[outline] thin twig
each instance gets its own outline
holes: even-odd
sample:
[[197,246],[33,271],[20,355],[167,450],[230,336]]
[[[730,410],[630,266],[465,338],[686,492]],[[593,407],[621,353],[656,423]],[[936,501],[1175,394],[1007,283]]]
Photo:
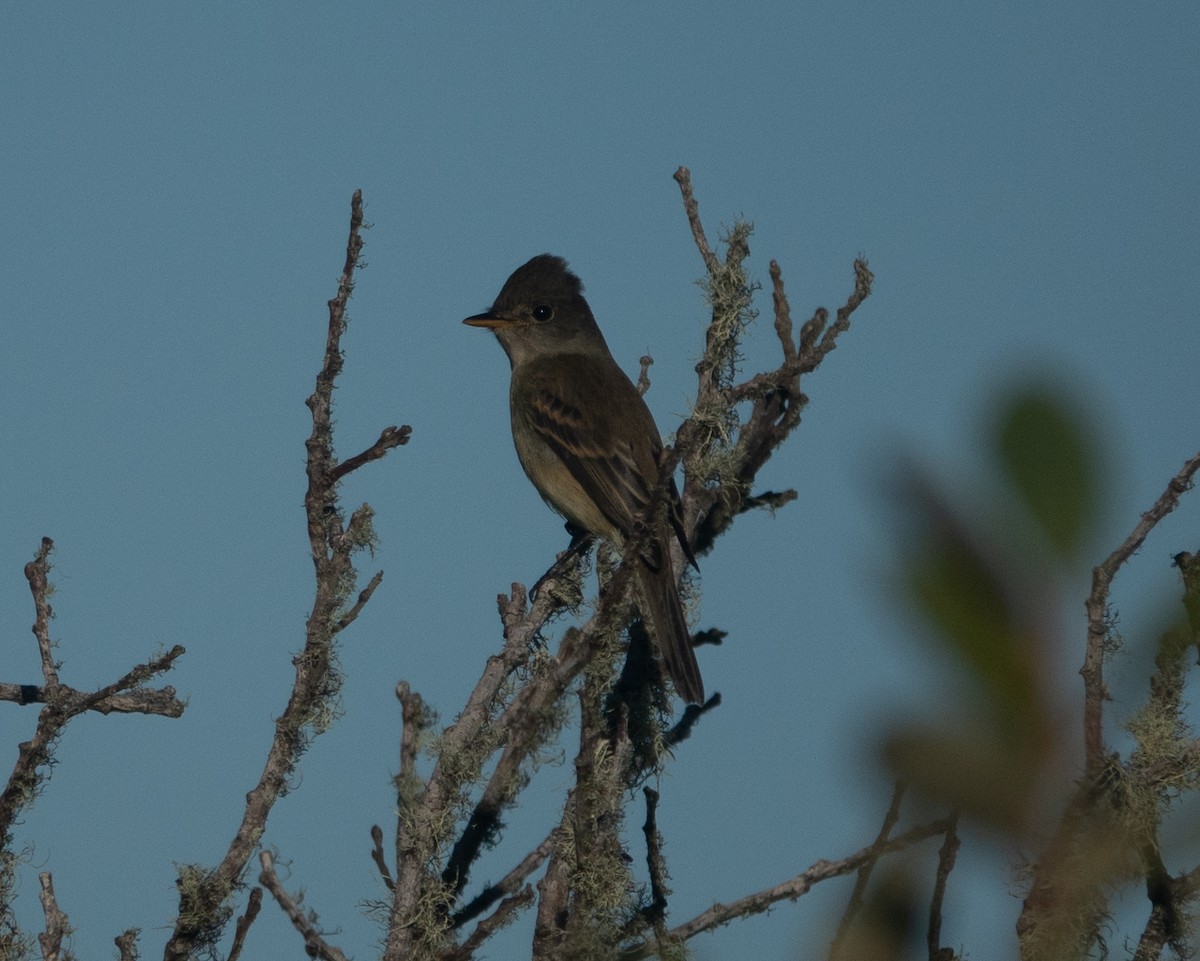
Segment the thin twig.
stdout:
[[453,920],[454,927],[458,927],[481,914],[502,897],[515,893],[525,882],[528,877],[543,863],[553,850],[556,831],[549,835],[498,882],[487,886],[481,893],[455,913]]
[[[1131,961],[1158,961],[1165,946],[1172,941],[1171,925],[1169,919],[1169,910],[1166,904],[1155,904],[1148,918]],[[1200,889],[1200,865],[1178,878],[1171,879],[1172,894],[1171,903],[1182,905],[1194,898]],[[1179,957],[1189,957],[1189,955],[1179,951]]]
[[640,366],[639,375],[635,386],[639,394],[644,396],[649,389],[651,385],[648,375],[649,368],[654,362],[652,357],[648,355],[644,355],[639,359]]
[[246,910],[236,923],[234,940],[226,961],[238,961],[249,929],[260,913],[263,895],[263,887],[254,886],[248,898]]
[[946,888],[949,876],[955,866],[960,840],[957,834],[958,812],[954,812],[949,819],[943,844],[939,851],[938,863],[933,894],[931,899],[927,938],[929,961],[938,961],[942,954],[941,945],[942,910]]
[[[175,689],[170,686],[158,689],[137,688],[107,695],[98,700],[93,700],[87,692],[82,692],[60,682],[58,689],[60,697],[72,703],[88,701],[87,710],[106,715],[111,713],[156,715],[173,718],[181,717],[185,709],[184,703],[177,698]],[[0,702],[11,702],[20,705],[48,702],[49,690],[43,686],[13,684],[0,682]]]
[[[137,665],[116,681],[94,692],[82,695],[81,700],[73,714],[89,710],[100,710],[99,706],[110,701],[118,695],[135,688],[150,678],[167,671],[172,667],[174,662],[186,652],[182,646],[176,645],[168,651],[143,664]],[[169,700],[170,710],[166,712],[167,716],[181,717],[183,710],[183,704],[174,699],[174,689],[167,688],[162,693],[170,691]]]
[[816,362],[820,362],[831,351],[836,348],[836,343],[838,336],[849,329],[851,316],[870,294],[874,278],[864,258],[860,257],[854,261],[855,282],[854,291],[847,301],[836,313],[835,323],[825,331],[814,352]]
[[519,912],[531,906],[534,900],[533,888],[527,885],[516,893],[503,899],[494,912],[480,922],[468,937],[457,948],[442,953],[439,957],[439,961],[470,961],[481,946],[499,930],[513,921]]
[[69,917],[62,911],[57,902],[50,872],[39,873],[40,895],[45,923],[45,931],[38,935],[43,961],[67,961],[71,956],[69,951],[63,953],[62,940],[70,934]]
[[394,693],[401,704],[402,716],[402,725],[400,749],[400,762],[399,777],[410,778],[415,776],[416,760],[420,745],[421,736],[427,725],[425,704],[420,695],[412,690],[406,682],[398,682]]
[[383,571],[378,571],[367,585],[360,593],[355,603],[337,622],[335,626],[339,633],[355,621],[383,579]]
[[663,738],[665,745],[670,751],[689,738],[702,717],[708,713],[715,710],[721,706],[722,700],[720,692],[714,692],[703,705],[687,705],[681,717],[672,728],[664,733]]
[[680,188],[687,217],[695,243],[705,263],[707,270],[711,273],[719,269],[719,261],[709,245],[699,213],[698,205],[693,192],[690,170],[686,167],[680,166],[673,176]]
[[665,922],[669,891],[666,885],[667,870],[662,852],[662,838],[657,826],[656,811],[659,794],[646,786],[643,790],[646,802],[646,818],[642,828],[646,843],[646,853],[647,867],[651,885],[651,900],[644,912],[644,916],[654,931],[657,940],[661,942],[667,939],[667,931]]
[[793,339],[793,326],[790,314],[790,306],[785,292],[781,269],[776,260],[770,260],[769,273],[772,283],[772,293],[775,321],[775,329],[783,352],[785,364],[792,364],[796,360],[797,346]]
[[388,891],[394,891],[394,883],[383,849],[383,832],[379,825],[373,825],[370,832],[372,840],[372,859]]
[[[722,483],[717,487],[706,483],[705,446],[695,435],[701,431],[695,414],[677,430],[677,439],[687,439],[694,452],[685,462],[687,477],[683,496],[685,520],[693,529],[693,550],[698,556],[710,550],[714,542],[752,502],[767,506],[788,502],[786,497],[755,502],[749,488],[761,468],[798,425],[807,399],[801,389],[801,378],[816,369],[836,344],[838,336],[849,328],[850,318],[869,294],[872,275],[862,258],[854,263],[855,279],[854,289],[838,312],[838,323],[825,331],[826,311],[820,308],[802,330],[798,352],[788,361],[786,348],[783,363],[776,369],[759,373],[738,384],[722,388],[714,377],[704,377],[709,368],[698,364],[699,382],[695,410],[708,412],[700,421],[712,421],[732,406],[749,400],[752,406],[749,416],[739,427],[732,448],[722,455]],[[787,331],[787,324],[779,321],[777,314],[777,330]],[[782,298],[782,279],[778,284]]]
[[44,538],[35,557],[24,569],[33,596],[36,613],[35,630],[44,674],[50,681],[44,688],[9,684],[3,686],[20,703],[42,702],[33,737],[18,745],[18,756],[0,798],[0,838],[9,837],[9,829],[18,815],[38,794],[51,761],[54,744],[71,719],[90,710],[107,713],[121,705],[138,702],[151,713],[178,717],[184,709],[169,687],[157,692],[130,692],[152,677],[167,670],[185,650],[178,645],[170,651],[132,669],[116,681],[94,692],[82,692],[61,683],[50,655],[49,620],[53,615],[48,599],[52,589],[48,578],[49,556],[54,546],[50,538]]
[[259,882],[271,893],[294,927],[303,936],[306,952],[310,958],[317,958],[323,961],[348,961],[347,957],[338,949],[328,944],[317,930],[308,916],[299,906],[282,885],[276,874],[272,855],[266,850],[258,852],[262,870],[259,876]]
[[[871,845],[845,858],[835,861],[822,860],[788,880],[728,904],[717,903],[691,920],[671,930],[668,935],[674,940],[685,941],[705,931],[711,930],[735,920],[767,911],[773,905],[784,900],[795,900],[808,893],[814,885],[855,871],[872,858],[901,851],[929,838],[944,834],[949,822],[947,818],[916,826],[886,842],[880,851]],[[639,961],[656,953],[655,941],[648,941],[622,952],[621,961]]]
[[[495,719],[495,713],[501,706],[501,692],[505,682],[528,663],[531,656],[531,648],[510,635],[501,654],[490,658],[484,672],[469,700],[469,708],[444,737],[453,732],[456,743],[469,743],[460,739],[473,731],[472,740],[486,732],[496,745],[508,734],[501,756],[462,832],[452,849],[443,872],[443,879],[457,895],[463,891],[468,880],[471,867],[481,851],[494,837],[499,828],[501,812],[514,799],[520,780],[522,763],[537,743],[537,727],[531,720],[513,726],[509,709]],[[434,772],[440,784],[445,772],[441,758]],[[435,810],[426,805],[426,811],[431,813]]]
[[[119,961],[138,961],[137,939],[140,933],[139,929],[131,928],[114,938],[114,943],[118,951]],[[230,957],[229,961],[236,961]]]
[[838,957],[842,950],[855,918],[863,906],[866,890],[875,866],[899,818],[903,799],[907,788],[907,782],[898,779],[894,785],[891,799],[879,832],[870,849],[877,853],[869,859],[859,868],[854,886],[832,943],[829,956],[832,961]]
[[53,656],[53,643],[49,635],[49,623],[53,615],[49,600],[49,557],[53,550],[54,542],[48,537],[43,537],[40,547],[34,559],[25,566],[25,575],[34,599],[36,616],[32,630],[37,640],[43,676],[46,688],[52,690],[58,686],[57,665]]
[[382,458],[389,451],[399,446],[403,446],[409,442],[412,430],[411,425],[391,426],[384,429],[376,442],[369,448],[337,465],[331,472],[331,479],[336,481],[369,462]]

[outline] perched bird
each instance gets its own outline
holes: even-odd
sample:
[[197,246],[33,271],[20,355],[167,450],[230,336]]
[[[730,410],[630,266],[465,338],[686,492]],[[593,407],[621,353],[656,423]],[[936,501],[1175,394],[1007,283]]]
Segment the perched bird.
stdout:
[[[607,537],[620,549],[646,510],[659,477],[662,442],[651,413],[632,382],[614,360],[584,296],[582,284],[562,258],[545,254],[534,257],[511,274],[489,311],[465,319],[464,324],[492,329],[511,362],[510,409],[514,444],[524,470],[545,501],[577,530]],[[682,523],[678,493],[672,480],[666,519],[647,518],[651,535],[642,538],[635,569],[642,610],[676,690],[689,703],[703,703],[703,684],[685,619],[669,548],[669,522],[688,560],[695,564]]]

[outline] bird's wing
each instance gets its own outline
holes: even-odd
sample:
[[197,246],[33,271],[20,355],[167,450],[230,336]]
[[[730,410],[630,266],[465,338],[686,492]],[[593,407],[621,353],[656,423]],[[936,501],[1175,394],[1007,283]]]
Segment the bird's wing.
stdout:
[[[607,374],[587,357],[567,362],[570,377],[561,377],[562,359],[556,376],[542,376],[537,367],[528,373],[529,421],[536,432],[556,454],[616,531],[628,538],[636,519],[644,514],[659,475],[662,446],[652,415],[628,377],[613,363],[617,378]],[[668,493],[668,518],[689,563],[697,566],[684,531],[678,492],[672,479]],[[618,393],[620,404],[586,408],[581,398],[592,397],[605,390]],[[642,551],[644,561],[656,570],[662,563],[661,546],[654,538]],[[612,413],[616,409],[625,415],[618,420]]]
[[612,423],[596,417],[594,411],[585,412],[567,395],[574,391],[560,389],[562,385],[534,382],[529,395],[529,414],[532,427],[560,459],[610,524],[624,537],[630,534],[635,519],[645,510],[650,498],[650,486],[635,456],[631,439],[614,432]]

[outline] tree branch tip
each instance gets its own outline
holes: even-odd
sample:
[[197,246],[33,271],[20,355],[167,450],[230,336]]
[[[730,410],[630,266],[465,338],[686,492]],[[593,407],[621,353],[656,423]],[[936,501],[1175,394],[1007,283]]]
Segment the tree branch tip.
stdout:
[[691,704],[686,705],[683,714],[673,727],[664,736],[664,740],[669,749],[690,737],[697,723],[704,715],[720,706],[722,699],[719,691],[709,696],[703,705]]
[[384,429],[377,440],[369,448],[331,468],[330,473],[330,481],[335,482],[366,464],[382,458],[391,450],[407,444],[411,437],[412,429],[410,425],[390,426]]
[[648,375],[649,369],[654,363],[653,357],[649,355],[643,355],[639,360],[640,367],[638,379],[635,386],[639,394],[644,396],[649,389],[651,385]]
[[714,646],[720,646],[728,635],[727,631],[714,627],[695,632],[692,636],[692,643],[693,647],[697,647],[709,645]]
[[527,607],[529,596],[528,589],[521,583],[515,581],[511,583],[511,594],[507,596],[499,595],[503,600],[502,609],[510,606],[519,612],[524,612]]

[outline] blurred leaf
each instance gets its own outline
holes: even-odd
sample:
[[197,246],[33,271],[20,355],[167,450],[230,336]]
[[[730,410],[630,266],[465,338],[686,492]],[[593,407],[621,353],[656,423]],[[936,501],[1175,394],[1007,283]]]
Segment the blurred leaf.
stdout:
[[1037,799],[1036,785],[1042,758],[1040,752],[994,736],[992,732],[961,725],[952,731],[910,728],[898,731],[888,738],[884,747],[885,760],[897,775],[908,780],[920,793],[970,817],[987,823],[1011,835],[1020,835],[1028,829]]
[[925,920],[921,902],[923,885],[916,883],[912,863],[891,861],[880,865],[874,881],[868,890],[861,912],[854,918],[844,937],[829,954],[830,961],[902,961],[916,957],[918,945],[924,947]]
[[1055,551],[1065,558],[1077,557],[1099,513],[1098,455],[1090,432],[1068,403],[1048,389],[1032,388],[1012,397],[1001,413],[996,434],[997,453],[1010,482]]
[[980,684],[989,704],[1010,734],[1021,737],[1039,714],[1030,653],[1022,635],[1023,622],[1011,599],[1020,594],[1001,577],[1004,567],[999,558],[986,556],[987,543],[973,541],[964,525],[929,487],[914,478],[912,511],[922,517],[919,529],[924,532],[924,542],[918,545],[906,578],[916,605]]

